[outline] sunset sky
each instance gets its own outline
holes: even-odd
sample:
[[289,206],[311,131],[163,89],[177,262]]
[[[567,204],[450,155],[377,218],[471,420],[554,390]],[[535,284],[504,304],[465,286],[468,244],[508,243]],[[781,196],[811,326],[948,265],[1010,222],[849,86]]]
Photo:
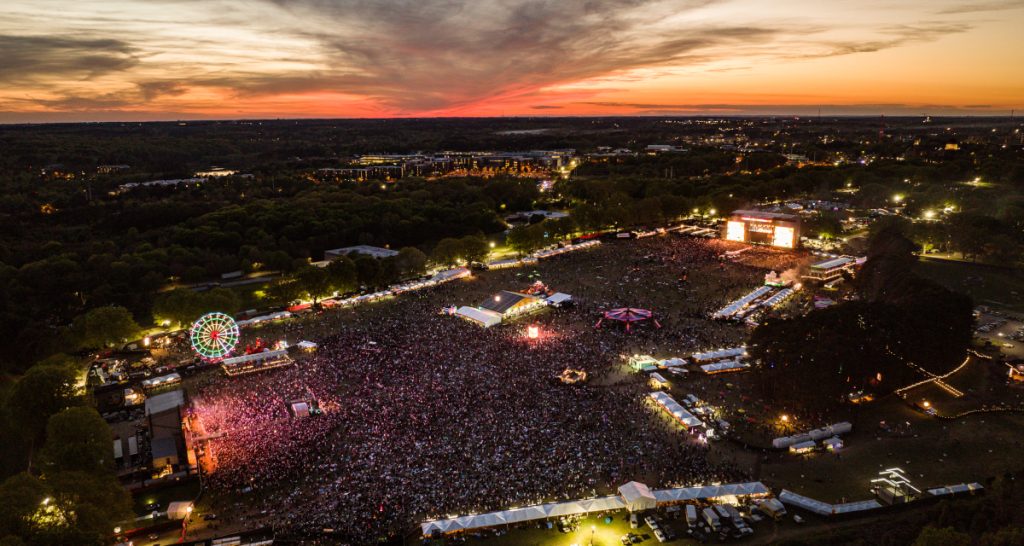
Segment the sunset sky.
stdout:
[[847,114],[1005,114],[1024,107],[1024,1],[894,0],[296,0],[8,0],[0,4],[0,122],[151,120],[216,118],[713,114]]

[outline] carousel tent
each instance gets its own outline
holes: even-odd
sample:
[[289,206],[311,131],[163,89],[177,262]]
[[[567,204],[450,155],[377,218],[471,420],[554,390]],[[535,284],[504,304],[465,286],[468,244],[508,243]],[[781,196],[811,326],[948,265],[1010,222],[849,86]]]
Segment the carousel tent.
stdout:
[[487,328],[500,324],[502,320],[501,314],[493,311],[466,306],[462,306],[456,311],[456,315],[462,318],[469,320]]
[[651,491],[645,484],[635,481],[631,481],[619,487],[618,491],[620,495],[625,502],[627,510],[631,512],[636,512],[656,508],[657,504],[657,499]]
[[653,318],[653,314],[650,310],[637,308],[626,307],[613,309],[604,312],[601,318],[596,325],[599,328],[604,321],[612,321],[621,323],[625,325],[627,331],[629,331],[632,324],[650,320],[659,328],[661,327],[657,320]]

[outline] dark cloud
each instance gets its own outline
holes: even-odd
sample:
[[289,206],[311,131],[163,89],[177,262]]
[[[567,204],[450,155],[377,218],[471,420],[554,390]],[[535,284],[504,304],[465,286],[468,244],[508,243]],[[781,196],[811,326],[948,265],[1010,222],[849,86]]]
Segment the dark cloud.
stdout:
[[776,31],[753,26],[713,26],[667,30],[656,25],[661,18],[705,6],[713,2],[677,0],[532,0],[508,2],[494,0],[425,2],[406,0],[383,0],[340,2],[324,0],[277,1],[278,5],[299,17],[322,17],[339,30],[328,33],[307,32],[303,36],[318,41],[337,70],[300,75],[243,77],[238,81],[220,80],[244,94],[323,89],[371,97],[391,108],[404,112],[422,112],[471,105],[480,101],[522,96],[549,86],[603,76],[636,68],[674,64],[712,47],[770,42]]
[[145,82],[140,82],[136,84],[143,100],[147,102],[163,96],[178,96],[186,93],[188,89],[183,83],[174,81],[147,81]]
[[11,82],[30,80],[39,76],[63,78],[85,78],[130,68],[139,62],[133,48],[126,42],[110,38],[91,38],[69,37],[0,35],[0,80]]
[[560,109],[564,108],[563,106],[553,105],[533,105],[535,106],[531,106],[531,108],[537,110]]
[[973,2],[958,2],[957,5],[952,6],[938,10],[936,13],[942,15],[950,15],[985,12],[999,11],[1024,8],[1024,4],[1019,0],[1005,0],[1001,1]]

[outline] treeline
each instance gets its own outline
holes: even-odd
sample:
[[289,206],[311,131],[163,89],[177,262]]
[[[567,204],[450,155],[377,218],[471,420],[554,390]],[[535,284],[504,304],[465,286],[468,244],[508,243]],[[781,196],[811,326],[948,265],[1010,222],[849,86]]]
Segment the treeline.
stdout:
[[36,365],[15,382],[4,385],[0,392],[0,482],[0,543],[6,546],[29,545],[107,545],[114,525],[132,518],[130,497],[115,475],[110,442],[110,430],[102,417],[77,390],[76,381],[80,372],[70,360],[57,357]]
[[763,368],[761,386],[766,397],[777,405],[797,411],[833,411],[847,394],[862,389],[884,394],[921,378],[911,363],[937,375],[955,368],[964,357],[973,333],[973,306],[969,297],[949,290],[914,273],[915,245],[893,224],[887,224],[873,234],[867,260],[856,280],[859,299],[790,319],[769,319],[755,329],[750,339],[750,352]]
[[[80,314],[96,307],[119,306],[128,309],[140,324],[150,324],[157,291],[171,282],[193,283],[218,279],[221,274],[232,272],[277,271],[294,276],[312,260],[321,260],[326,249],[358,244],[408,248],[399,260],[354,259],[356,281],[339,285],[342,292],[360,286],[382,286],[423,270],[422,250],[430,249],[438,240],[498,233],[506,228],[499,215],[530,208],[538,195],[535,181],[515,179],[458,179],[433,182],[412,179],[384,186],[374,184],[331,186],[280,187],[277,180],[254,179],[244,186],[240,181],[217,182],[178,190],[145,190],[97,202],[67,203],[70,208],[51,215],[22,212],[8,215],[12,229],[1,234],[0,282],[6,287],[0,294],[0,369],[17,372],[39,358],[65,349],[61,333]],[[284,301],[296,287],[287,283],[272,301]]]

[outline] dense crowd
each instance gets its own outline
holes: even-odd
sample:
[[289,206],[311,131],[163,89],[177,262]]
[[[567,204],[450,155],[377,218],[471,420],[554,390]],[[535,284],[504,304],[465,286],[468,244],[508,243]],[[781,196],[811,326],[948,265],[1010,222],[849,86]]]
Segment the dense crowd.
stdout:
[[[489,330],[438,313],[439,301],[456,301],[465,294],[455,285],[406,296],[360,315],[357,321],[334,321],[330,313],[288,325],[290,337],[326,332],[316,352],[288,368],[231,379],[211,376],[195,389],[192,406],[205,434],[219,437],[209,444],[214,463],[209,483],[217,490],[252,495],[262,516],[277,529],[315,535],[330,527],[359,544],[409,531],[411,525],[425,518],[609,493],[633,478],[660,487],[742,479],[731,465],[710,463],[706,446],[692,440],[656,411],[645,395],[650,392],[641,376],[623,373],[621,355],[641,349],[670,348],[690,351],[737,341],[737,328],[697,319],[701,313],[728,298],[730,291],[748,290],[757,272],[731,273],[732,268],[720,268],[718,254],[704,242],[674,239],[638,243],[612,279],[610,266],[591,296],[577,293],[577,308],[550,312]],[[596,330],[592,320],[601,308],[634,303],[626,297],[656,298],[662,290],[683,291],[684,305],[655,310],[664,328],[647,327],[630,335],[613,326]],[[588,290],[575,280],[591,275],[601,257],[577,255],[558,258],[545,271],[545,281],[561,289]],[[316,399],[324,414],[295,418],[288,410],[290,401]],[[590,376],[586,384],[564,385],[557,377],[567,367],[582,369]],[[696,275],[707,275],[718,296],[698,291]],[[528,340],[522,333],[526,323],[541,325],[541,340]],[[690,278],[679,280],[685,267]]]

